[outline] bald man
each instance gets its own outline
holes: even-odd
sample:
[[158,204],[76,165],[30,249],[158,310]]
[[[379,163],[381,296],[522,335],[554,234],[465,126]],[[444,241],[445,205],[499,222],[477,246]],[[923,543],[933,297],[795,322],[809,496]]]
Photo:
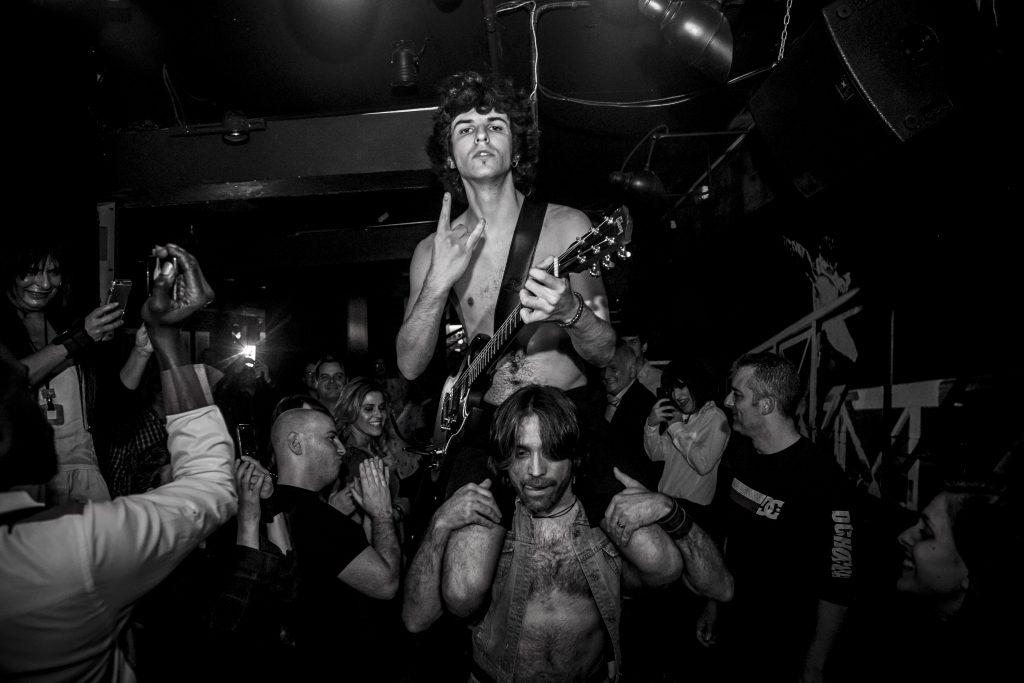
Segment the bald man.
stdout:
[[[321,499],[319,493],[337,478],[345,450],[331,416],[316,410],[296,409],[283,412],[274,423],[271,436],[278,467],[278,485],[273,497],[274,513],[283,512],[287,517],[297,564],[299,582],[296,603],[296,643],[302,665],[312,671],[338,665],[337,648],[341,645],[358,659],[373,643],[363,643],[373,629],[367,628],[366,617],[385,609],[384,601],[392,599],[398,590],[401,556],[393,521],[387,469],[379,457],[361,461],[354,498],[371,522],[370,544],[361,526]],[[350,662],[349,670],[360,663]]]

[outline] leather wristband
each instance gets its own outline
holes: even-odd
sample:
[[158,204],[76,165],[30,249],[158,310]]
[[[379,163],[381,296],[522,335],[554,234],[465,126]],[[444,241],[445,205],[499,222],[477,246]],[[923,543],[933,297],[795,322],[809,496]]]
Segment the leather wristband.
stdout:
[[83,321],[79,321],[66,331],[53,339],[52,343],[63,345],[66,349],[69,356],[74,356],[88,346],[94,343],[93,339],[85,330]]
[[680,540],[686,537],[690,531],[693,525],[693,521],[676,499],[672,497],[673,507],[670,513],[657,522],[673,540]]
[[576,325],[582,316],[585,305],[584,299],[579,293],[574,291],[573,294],[577,300],[578,304],[577,308],[573,316],[569,321],[563,322],[556,322],[557,325],[562,328],[570,328]]

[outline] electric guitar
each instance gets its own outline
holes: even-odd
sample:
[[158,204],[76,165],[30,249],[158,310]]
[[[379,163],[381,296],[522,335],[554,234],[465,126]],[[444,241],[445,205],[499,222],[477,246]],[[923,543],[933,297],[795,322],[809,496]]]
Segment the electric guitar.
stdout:
[[[447,379],[442,390],[433,434],[430,467],[436,471],[440,466],[452,444],[462,431],[472,410],[480,405],[487,388],[482,378],[491,374],[495,364],[524,325],[521,316],[522,304],[518,304],[490,338],[481,334],[473,342],[457,373]],[[545,271],[551,274],[579,273],[588,270],[595,278],[603,268],[614,268],[613,253],[623,260],[631,256],[626,247],[631,238],[632,225],[626,207],[620,207],[603,216],[603,220],[573,242]]]

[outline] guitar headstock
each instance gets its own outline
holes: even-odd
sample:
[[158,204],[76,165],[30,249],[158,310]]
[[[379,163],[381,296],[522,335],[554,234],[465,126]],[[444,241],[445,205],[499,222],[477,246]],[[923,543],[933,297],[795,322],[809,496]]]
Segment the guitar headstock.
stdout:
[[622,205],[605,213],[601,222],[591,228],[588,232],[577,239],[557,261],[557,272],[565,273],[570,272],[578,273],[587,270],[594,276],[598,275],[602,269],[610,269],[615,267],[615,258],[622,260],[630,258],[631,254],[626,247],[631,240],[632,228],[632,221],[627,208]]

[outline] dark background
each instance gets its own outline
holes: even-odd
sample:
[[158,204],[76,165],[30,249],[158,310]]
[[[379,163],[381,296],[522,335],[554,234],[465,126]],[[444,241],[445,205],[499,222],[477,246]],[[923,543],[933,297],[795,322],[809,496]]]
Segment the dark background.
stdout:
[[[842,46],[828,38],[822,18],[844,3],[793,1],[785,59],[774,70],[787,3],[776,0],[728,1],[723,6],[735,37],[731,77],[756,74],[725,86],[682,62],[631,0],[594,0],[589,3],[538,3],[540,195],[599,215],[611,203],[627,203],[635,218],[631,260],[605,275],[615,321],[632,316],[646,324],[652,359],[701,354],[723,371],[737,354],[766,340],[813,309],[805,265],[788,251],[784,236],[812,251],[829,239],[832,260],[866,299],[865,310],[849,323],[862,356],[846,377],[858,387],[951,377],[1014,378],[1020,374],[1019,333],[1019,142],[1009,114],[1018,76],[1019,12],[1015,2],[936,2],[938,47],[930,64],[914,66],[903,45],[860,38]],[[401,178],[324,176],[312,190],[308,178],[266,179],[255,166],[236,181],[278,180],[277,190],[250,197],[196,169],[186,186],[156,188],[124,185],[115,141],[196,126],[216,126],[229,108],[266,121],[266,132],[253,132],[249,152],[266,142],[280,122],[431,106],[438,81],[455,70],[495,70],[531,86],[530,13],[499,2],[493,44],[483,21],[488,3],[471,0],[373,0],[43,1],[14,3],[8,97],[8,189],[16,211],[9,230],[64,230],[93,254],[96,202],[117,204],[117,276],[142,280],[141,263],[152,244],[175,239],[197,252],[219,296],[207,322],[217,334],[243,306],[265,312],[266,357],[278,373],[289,373],[313,351],[347,353],[355,364],[393,357],[394,336],[401,321],[412,245],[433,227],[442,190],[420,166]],[[932,100],[949,104],[933,122],[900,140],[876,108],[900,100],[906,85],[883,74],[850,70],[858,54],[882,54]],[[643,136],[660,124],[673,134],[754,128],[726,155],[734,135],[661,139],[649,157],[668,194],[650,201],[623,192],[608,181],[610,171],[640,171],[651,148]],[[919,3],[857,0],[845,5],[884,27],[917,25]],[[391,87],[391,55],[398,40],[412,41],[420,59],[417,87],[398,91]],[[365,306],[365,346],[352,347],[352,301]],[[853,76],[852,99],[838,103],[834,78]],[[692,191],[713,163],[707,200]],[[213,154],[238,154],[211,135]],[[812,193],[798,174],[809,169],[818,177]],[[369,150],[407,141],[362,140]]]

